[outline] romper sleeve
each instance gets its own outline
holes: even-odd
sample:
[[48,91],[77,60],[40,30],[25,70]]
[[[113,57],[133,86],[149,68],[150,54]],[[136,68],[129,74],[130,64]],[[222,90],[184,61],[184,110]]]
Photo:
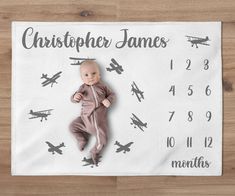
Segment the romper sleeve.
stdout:
[[73,99],[73,98],[76,93],[81,93],[82,94],[84,87],[84,85],[81,85],[77,91],[71,96],[71,99],[70,97],[71,102],[76,103],[80,103],[76,101]]
[[104,87],[106,94],[106,99],[108,99],[111,104],[114,102],[116,97],[115,94],[109,87],[105,86],[105,89]]

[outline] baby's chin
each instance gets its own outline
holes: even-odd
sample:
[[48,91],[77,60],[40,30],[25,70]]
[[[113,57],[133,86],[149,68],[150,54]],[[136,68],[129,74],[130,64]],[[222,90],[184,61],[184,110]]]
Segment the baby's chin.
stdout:
[[93,82],[91,82],[85,83],[90,86],[92,85],[94,85],[99,82],[97,81]]

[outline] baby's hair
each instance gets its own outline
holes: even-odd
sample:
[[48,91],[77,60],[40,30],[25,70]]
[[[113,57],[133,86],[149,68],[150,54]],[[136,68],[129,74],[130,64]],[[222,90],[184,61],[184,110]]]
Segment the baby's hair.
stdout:
[[97,67],[99,70],[99,65],[93,60],[86,60],[82,62],[80,66],[80,68],[81,68],[88,65],[88,66],[92,65]]

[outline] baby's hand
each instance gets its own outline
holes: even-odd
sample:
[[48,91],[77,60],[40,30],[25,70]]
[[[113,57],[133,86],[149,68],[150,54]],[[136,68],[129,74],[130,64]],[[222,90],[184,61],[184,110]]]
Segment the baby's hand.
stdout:
[[110,101],[108,99],[104,99],[102,102],[103,105],[107,108],[111,105]]
[[83,97],[83,95],[82,94],[77,92],[73,97],[74,101],[79,102]]

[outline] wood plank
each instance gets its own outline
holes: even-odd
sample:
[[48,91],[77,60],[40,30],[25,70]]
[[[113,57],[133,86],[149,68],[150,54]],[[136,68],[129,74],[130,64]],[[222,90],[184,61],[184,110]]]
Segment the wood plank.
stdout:
[[123,21],[218,21],[229,22],[234,21],[235,17],[235,5],[233,0],[219,1],[209,0],[205,1],[201,0],[194,1],[182,0],[174,0],[176,1],[168,0],[164,1],[158,0],[129,0],[127,1],[123,0],[119,0],[119,9],[118,20]]

